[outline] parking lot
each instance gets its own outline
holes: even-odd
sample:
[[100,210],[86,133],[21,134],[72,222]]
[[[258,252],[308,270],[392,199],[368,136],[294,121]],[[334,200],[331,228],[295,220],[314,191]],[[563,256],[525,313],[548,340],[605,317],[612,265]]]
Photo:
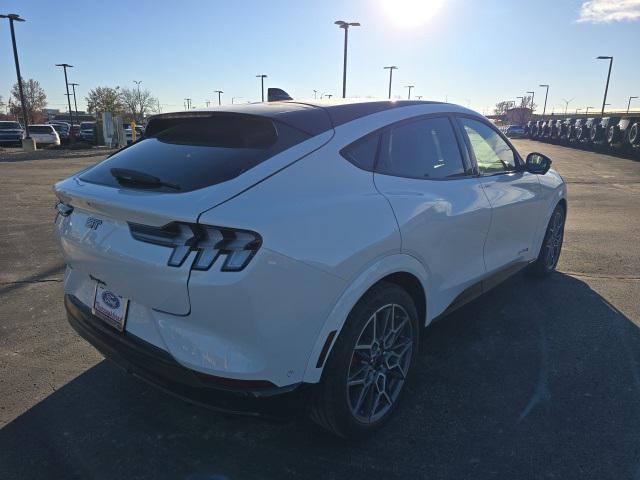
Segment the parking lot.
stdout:
[[401,411],[377,436],[361,443],[342,442],[326,434],[303,417],[283,424],[217,413],[185,403],[128,376],[79,338],[66,322],[62,301],[63,264],[52,234],[54,196],[50,186],[56,181],[104,157],[106,153],[72,152],[72,156],[0,154],[0,213],[0,452],[0,478],[130,479],[377,478],[555,478],[640,479],[640,161],[523,140],[514,141],[522,154],[536,150],[550,156],[568,184],[569,207],[564,248],[557,273],[542,281],[521,274],[428,328]]

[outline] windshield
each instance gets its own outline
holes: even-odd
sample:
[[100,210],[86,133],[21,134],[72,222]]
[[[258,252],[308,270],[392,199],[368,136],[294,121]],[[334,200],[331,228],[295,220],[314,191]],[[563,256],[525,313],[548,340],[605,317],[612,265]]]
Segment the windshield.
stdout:
[[92,122],[87,123],[83,122],[82,124],[81,122],[80,129],[83,130],[89,130],[93,129],[94,123]]
[[17,130],[22,129],[22,128],[18,122],[0,121],[0,130]]

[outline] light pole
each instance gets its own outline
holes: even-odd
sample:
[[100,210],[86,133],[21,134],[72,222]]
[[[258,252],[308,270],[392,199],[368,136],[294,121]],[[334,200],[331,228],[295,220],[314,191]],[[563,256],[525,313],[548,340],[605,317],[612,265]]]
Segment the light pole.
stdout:
[[544,103],[543,112],[543,118],[544,118],[546,111],[547,98],[548,98],[549,85],[546,84],[542,84],[538,86],[541,87],[546,87],[545,99]]
[[567,114],[568,104],[575,98],[573,98],[568,100],[566,99],[562,99],[565,103],[565,108],[564,112],[565,116]]
[[207,100],[205,103],[207,108],[211,107],[210,106],[210,101]]
[[419,100],[420,100],[424,97],[422,95],[418,95],[415,97]]
[[[135,82],[137,86],[137,91],[138,103],[141,104],[140,85],[143,82],[141,81],[133,80],[134,84]],[[142,110],[142,106],[140,104],[140,109]],[[142,119],[143,118],[139,118],[140,121],[142,121]],[[142,112],[141,113],[140,117],[142,116]],[[134,113],[136,113],[135,111]]]
[[523,106],[524,101],[524,97],[522,96],[517,96],[517,99],[521,100],[520,101],[520,108],[524,107]]
[[333,95],[331,94],[325,94],[325,97],[328,97],[330,100]]
[[191,109],[191,102],[193,100],[189,98],[185,98],[186,104],[186,109],[189,110]]
[[601,113],[602,116],[604,116],[604,111],[607,98],[608,89],[613,60],[613,56],[598,56],[597,59],[604,60],[609,60],[609,65],[608,72],[605,89],[602,108]]
[[266,78],[268,76],[264,74],[259,74],[261,75],[256,75],[256,77],[261,79],[261,96],[262,100],[260,101],[264,102],[264,78]]
[[583,109],[577,108],[576,107],[576,111],[575,114],[578,115],[578,112],[582,110]]
[[232,102],[230,103],[234,104],[235,99],[239,99],[244,97],[239,96],[241,97],[232,97]]
[[314,89],[313,91],[314,93],[314,99],[317,99],[317,90]]
[[343,88],[342,97],[346,99],[346,83],[347,61],[348,32],[348,29],[353,26],[360,26],[360,23],[356,22],[347,22],[340,20],[333,22],[341,28],[344,29],[344,46],[343,69]]
[[68,104],[70,119],[72,127],[73,127],[73,119],[70,101],[69,89],[68,88],[69,86],[67,76],[67,68],[73,68],[73,66],[65,63],[66,64],[56,64],[56,66],[62,67],[64,70],[65,81],[67,100],[68,98]]
[[585,116],[588,116],[589,109],[591,109],[595,107],[588,106],[587,108],[586,106]]
[[74,108],[76,116],[76,121],[79,117],[77,107],[76,94],[75,90],[75,86],[77,86],[80,84],[74,83],[73,83],[68,84],[72,86],[73,95],[74,99]]
[[631,102],[632,99],[636,99],[640,97],[636,96],[631,96],[629,97],[628,106],[626,112],[628,114],[630,110],[630,106]]
[[221,94],[225,92],[218,90],[217,90],[213,92],[218,94],[218,103],[220,107],[221,104]]
[[30,138],[30,134],[28,124],[27,111],[24,96],[17,49],[13,21],[22,22],[26,21],[17,14],[9,14],[7,15],[0,15],[0,18],[6,18],[9,20],[15,64],[19,90],[21,105],[25,129],[26,139]]
[[414,88],[414,85],[409,85],[404,87],[408,89],[408,100],[410,100],[411,96],[411,89]]
[[388,98],[391,99],[392,85],[392,74],[394,69],[398,69],[398,67],[396,66],[388,66],[382,68],[390,70],[389,71],[389,81],[388,94]]
[[533,91],[528,91],[525,93],[530,94],[531,94],[531,112],[533,115],[534,109],[534,104],[535,92]]

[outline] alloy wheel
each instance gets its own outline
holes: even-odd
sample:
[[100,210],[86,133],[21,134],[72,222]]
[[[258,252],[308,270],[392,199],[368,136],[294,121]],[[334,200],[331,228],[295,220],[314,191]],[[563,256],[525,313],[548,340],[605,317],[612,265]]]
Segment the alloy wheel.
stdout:
[[370,424],[379,420],[395,405],[406,379],[412,356],[414,331],[411,320],[405,309],[397,304],[387,304],[376,311],[365,324],[353,348],[347,379],[347,398],[349,407],[354,418],[363,423]]
[[564,216],[562,211],[559,208],[554,214],[550,224],[549,233],[545,247],[546,249],[546,267],[550,270],[554,269],[558,262],[563,240],[564,226]]

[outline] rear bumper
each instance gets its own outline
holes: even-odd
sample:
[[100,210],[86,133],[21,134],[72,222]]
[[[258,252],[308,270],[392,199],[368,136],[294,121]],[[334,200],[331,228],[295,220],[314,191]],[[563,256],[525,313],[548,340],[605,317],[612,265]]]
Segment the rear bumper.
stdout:
[[303,404],[303,397],[306,389],[304,384],[297,384],[280,387],[264,382],[242,382],[203,374],[182,366],[167,352],[127,332],[118,332],[93,315],[90,308],[85,305],[72,295],[66,294],[65,305],[69,322],[74,329],[106,357],[114,361],[128,372],[163,390],[194,403],[210,408],[227,412],[260,416],[281,419],[290,417],[301,411]]

